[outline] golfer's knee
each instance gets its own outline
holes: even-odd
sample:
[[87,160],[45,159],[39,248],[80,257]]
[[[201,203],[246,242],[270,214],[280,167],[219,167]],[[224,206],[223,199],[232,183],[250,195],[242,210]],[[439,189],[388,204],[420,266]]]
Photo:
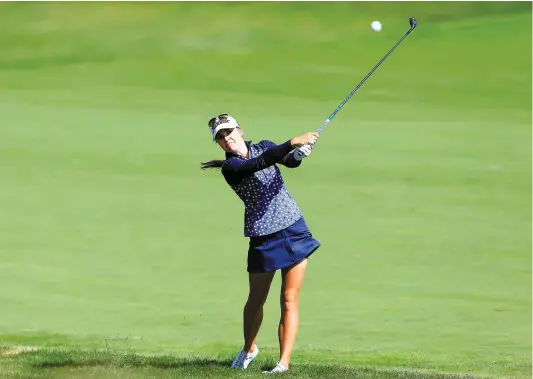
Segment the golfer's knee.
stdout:
[[253,294],[249,294],[246,304],[246,307],[250,309],[257,310],[261,309],[265,303],[266,301],[266,296],[258,296]]
[[290,289],[283,291],[282,298],[281,297],[282,305],[286,310],[296,310],[298,306],[298,301],[299,291],[296,289]]

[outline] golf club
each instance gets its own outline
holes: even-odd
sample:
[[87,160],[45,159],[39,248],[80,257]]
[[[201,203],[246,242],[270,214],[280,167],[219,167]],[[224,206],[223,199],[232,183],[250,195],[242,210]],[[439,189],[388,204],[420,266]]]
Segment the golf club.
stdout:
[[385,55],[372,69],[360,82],[342,102],[324,122],[317,131],[318,135],[325,129],[328,124],[335,116],[339,111],[355,93],[372,74],[385,60],[408,35],[416,28],[417,24],[417,20],[413,17],[409,18],[410,28],[404,35]]

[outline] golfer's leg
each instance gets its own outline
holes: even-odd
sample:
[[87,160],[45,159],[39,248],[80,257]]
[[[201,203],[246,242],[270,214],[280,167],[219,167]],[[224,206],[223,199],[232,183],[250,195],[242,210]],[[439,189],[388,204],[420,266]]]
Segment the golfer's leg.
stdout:
[[271,283],[273,279],[275,272],[269,273],[249,274],[249,296],[243,311],[244,350],[248,352],[252,352],[254,347],[255,341],[263,319],[263,306],[267,298]]
[[282,281],[280,301],[281,309],[281,315],[278,333],[279,334],[280,354],[280,363],[288,367],[291,355],[295,342],[298,330],[299,323],[298,306],[298,301],[300,289],[303,282],[307,265],[307,258],[297,265],[282,271]]

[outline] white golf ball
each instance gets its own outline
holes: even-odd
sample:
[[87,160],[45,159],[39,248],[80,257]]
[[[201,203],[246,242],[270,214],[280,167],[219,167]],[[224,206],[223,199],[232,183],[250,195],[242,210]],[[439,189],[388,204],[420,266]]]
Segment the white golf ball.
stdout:
[[381,30],[382,26],[380,22],[378,21],[372,21],[371,25],[371,29],[376,32],[379,32]]

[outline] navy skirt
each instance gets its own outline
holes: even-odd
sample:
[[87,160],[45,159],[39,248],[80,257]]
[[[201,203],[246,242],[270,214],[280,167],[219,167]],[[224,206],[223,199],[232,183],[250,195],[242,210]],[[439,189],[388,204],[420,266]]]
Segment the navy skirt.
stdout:
[[314,238],[309,230],[303,217],[295,222],[295,223],[283,230],[268,235],[250,238],[248,253],[247,270],[250,273],[263,273],[286,268],[295,264],[310,256],[315,250],[321,246],[320,242]]

